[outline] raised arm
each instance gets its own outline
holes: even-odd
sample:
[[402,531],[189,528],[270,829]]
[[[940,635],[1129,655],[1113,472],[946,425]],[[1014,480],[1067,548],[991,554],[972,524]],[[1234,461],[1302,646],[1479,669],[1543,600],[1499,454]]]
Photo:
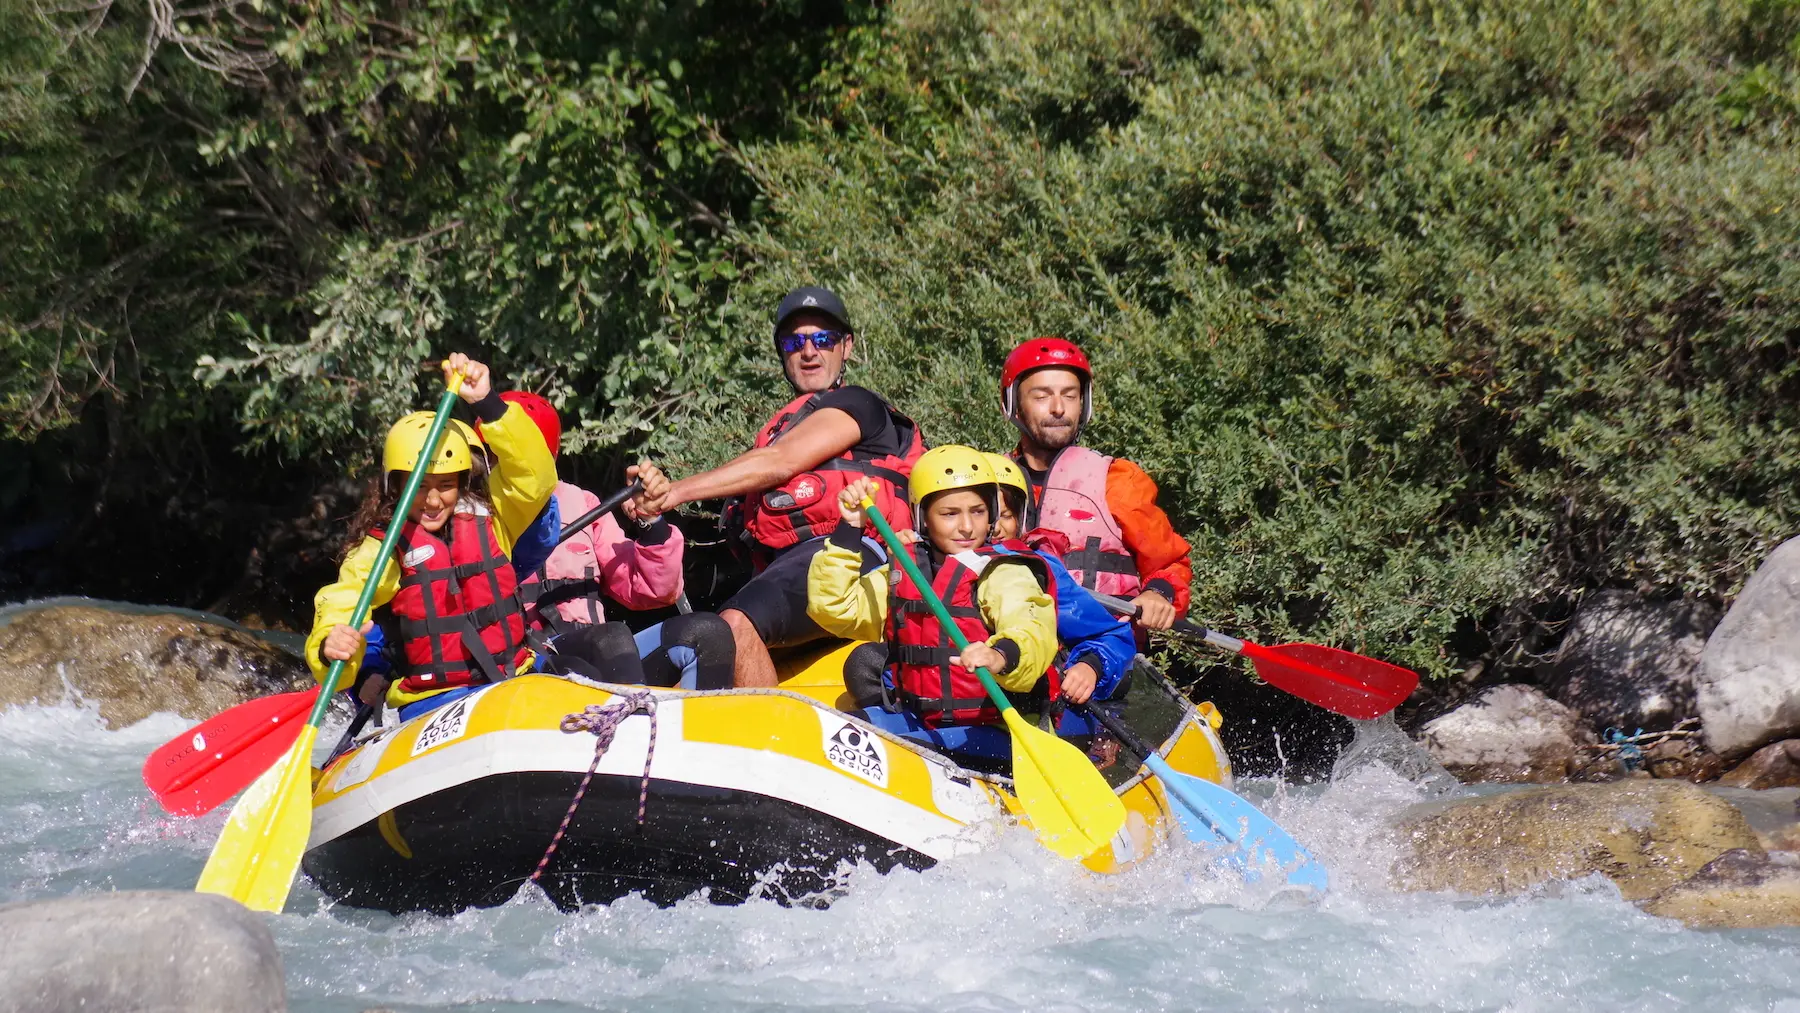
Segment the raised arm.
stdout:
[[849,413],[837,408],[820,408],[770,446],[751,450],[714,469],[674,482],[664,509],[672,509],[691,502],[745,495],[776,488],[799,474],[850,451],[862,438],[860,426]]

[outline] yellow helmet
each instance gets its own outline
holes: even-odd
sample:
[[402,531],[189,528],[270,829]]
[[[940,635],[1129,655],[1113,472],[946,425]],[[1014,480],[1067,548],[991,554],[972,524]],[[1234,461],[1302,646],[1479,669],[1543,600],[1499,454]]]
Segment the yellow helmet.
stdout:
[[[434,413],[421,411],[404,416],[390,428],[385,441],[382,462],[383,471],[410,471],[414,469],[434,419]],[[427,474],[447,474],[470,470],[471,466],[470,444],[453,422],[444,432],[436,452],[427,470]]]
[[478,447],[487,452],[487,446],[478,428],[453,417],[449,423],[450,430],[461,434],[472,449]]
[[1003,454],[985,453],[983,455],[996,475],[998,484],[1016,489],[1029,496],[1029,488],[1023,472],[1011,458]]
[[995,509],[994,497],[997,492],[996,477],[984,454],[970,447],[959,445],[945,445],[926,451],[914,465],[909,478],[908,493],[913,505],[915,527],[923,531],[923,509],[925,498],[940,492],[959,489],[979,489],[985,486],[990,490],[988,497],[990,513]]

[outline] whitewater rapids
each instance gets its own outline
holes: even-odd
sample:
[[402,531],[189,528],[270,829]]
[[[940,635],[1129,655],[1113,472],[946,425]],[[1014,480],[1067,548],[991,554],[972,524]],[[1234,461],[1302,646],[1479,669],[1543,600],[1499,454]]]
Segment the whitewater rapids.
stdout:
[[[398,917],[332,906],[303,879],[274,925],[296,1011],[676,1011],[800,1009],[881,1011],[1411,1010],[1600,1011],[1732,1010],[1800,1012],[1800,930],[1700,932],[1639,912],[1602,879],[1567,884],[1504,903],[1393,892],[1385,875],[1397,851],[1388,827],[1396,813],[1446,789],[1437,781],[1410,782],[1385,764],[1364,763],[1329,784],[1271,794],[1270,785],[1241,784],[1332,869],[1336,889],[1320,903],[1302,903],[1213,874],[1191,849],[1166,853],[1126,875],[1104,879],[1049,857],[1023,831],[1009,831],[994,850],[921,873],[853,871],[848,894],[827,909],[785,908],[767,900],[720,908],[695,899],[664,910],[636,899],[564,916],[531,889],[503,907],[443,919],[424,915]],[[121,731],[107,731],[92,710],[74,705],[0,712],[0,866],[8,870],[0,902],[137,888],[190,889],[224,818],[223,809],[200,819],[172,819],[155,806],[138,779],[143,757],[189,724],[166,714]]]

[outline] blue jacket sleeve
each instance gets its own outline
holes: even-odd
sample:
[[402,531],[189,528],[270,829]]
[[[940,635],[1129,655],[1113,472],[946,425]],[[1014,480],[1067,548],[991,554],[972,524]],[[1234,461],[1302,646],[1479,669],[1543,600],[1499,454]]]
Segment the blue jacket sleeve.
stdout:
[[553,496],[533,521],[519,536],[512,547],[511,560],[516,579],[521,582],[544,563],[554,548],[561,529],[560,507],[557,499]]
[[[385,637],[382,626],[378,622],[365,637],[365,650],[359,671],[366,671],[386,676],[392,671],[392,664],[385,652]],[[342,688],[349,689],[349,684],[345,683]]]
[[1099,673],[1093,695],[1094,700],[1107,700],[1117,688],[1137,652],[1137,646],[1129,623],[1121,621],[1075,581],[1064,565],[1053,556],[1041,553],[1056,582],[1058,617],[1057,633],[1071,663],[1089,655],[1098,660]]

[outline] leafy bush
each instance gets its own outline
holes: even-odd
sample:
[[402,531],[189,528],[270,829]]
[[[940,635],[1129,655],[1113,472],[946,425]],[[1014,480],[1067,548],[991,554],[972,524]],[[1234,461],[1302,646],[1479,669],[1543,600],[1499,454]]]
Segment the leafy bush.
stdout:
[[1745,59],[1792,74],[1792,54],[1766,41],[1794,33],[1793,7],[1644,1],[1619,5],[1277,2],[1191,6],[1151,1],[1120,4],[904,4],[861,50],[867,70],[806,141],[756,150],[772,205],[751,242],[762,272],[738,287],[740,301],[763,303],[800,275],[838,283],[865,314],[874,383],[915,409],[932,437],[1007,443],[991,382],[1006,347],[1034,333],[1062,333],[1083,341],[1100,369],[1100,412],[1088,442],[1137,459],[1164,483],[1164,501],[1195,544],[1197,614],[1225,626],[1345,644],[1437,673],[1496,652],[1528,662],[1542,625],[1588,587],[1634,583],[1665,594],[1727,595],[1797,520],[1788,492],[1800,476],[1800,221],[1792,117],[1765,103],[1757,119],[1732,113]]

